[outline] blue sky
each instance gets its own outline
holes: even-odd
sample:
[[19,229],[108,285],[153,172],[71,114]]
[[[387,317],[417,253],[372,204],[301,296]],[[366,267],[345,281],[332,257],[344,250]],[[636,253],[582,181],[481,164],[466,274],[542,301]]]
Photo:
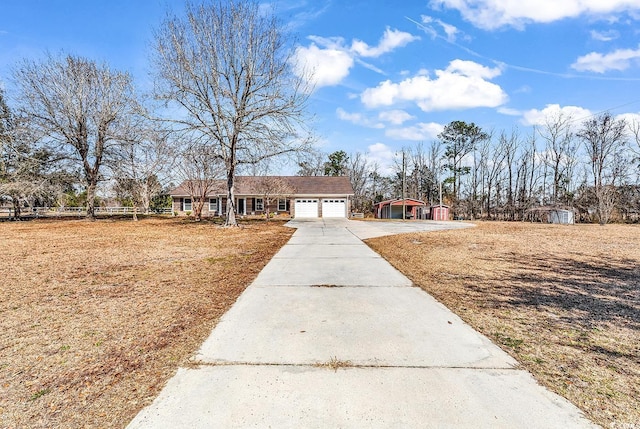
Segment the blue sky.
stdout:
[[[525,136],[549,114],[572,114],[577,123],[595,113],[608,110],[613,114],[640,119],[640,0],[547,0],[525,1],[489,0],[361,0],[279,0],[262,4],[263,9],[276,12],[296,38],[296,57],[315,71],[316,87],[309,100],[321,149],[327,152],[338,150],[366,152],[371,160],[387,166],[398,149],[434,140],[444,125],[454,120],[474,122],[488,131],[517,128]],[[167,7],[180,10],[182,2],[153,0],[3,0],[0,9],[0,80],[10,90],[10,69],[20,58],[38,58],[47,50],[54,53],[62,51],[108,62],[112,67],[131,72],[141,90],[149,89],[148,48],[154,27],[160,23]]]

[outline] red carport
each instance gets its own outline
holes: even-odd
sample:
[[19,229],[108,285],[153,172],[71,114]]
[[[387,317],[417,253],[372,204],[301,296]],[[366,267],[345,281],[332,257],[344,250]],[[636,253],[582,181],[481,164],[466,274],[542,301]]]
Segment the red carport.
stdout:
[[405,208],[405,219],[421,219],[426,218],[426,203],[419,200],[406,198],[408,199],[399,199],[383,201],[374,205],[374,214],[376,218],[385,219],[402,219],[403,205]]

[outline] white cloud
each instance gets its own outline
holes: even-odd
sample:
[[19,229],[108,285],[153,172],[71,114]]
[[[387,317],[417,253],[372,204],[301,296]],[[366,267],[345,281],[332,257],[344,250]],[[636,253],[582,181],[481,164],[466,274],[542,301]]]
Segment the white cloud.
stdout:
[[419,40],[419,36],[414,36],[409,33],[387,28],[379,42],[378,46],[372,47],[360,40],[353,40],[351,50],[358,55],[364,57],[378,57],[386,53],[390,52],[399,47],[402,47],[415,40]]
[[409,120],[414,119],[414,116],[411,115],[403,110],[396,109],[394,110],[384,111],[379,113],[378,118],[383,121],[388,122],[394,125],[400,125]]
[[360,65],[370,70],[382,75],[386,75],[386,73],[382,70],[380,68],[376,67],[373,65],[358,58],[354,60]]
[[531,87],[527,85],[523,85],[523,86],[515,90],[514,93],[530,93],[532,92],[532,88]]
[[631,126],[636,126],[640,124],[640,112],[636,113],[624,113],[616,116],[617,121],[622,119],[626,121],[627,125],[628,126],[633,127]]
[[287,30],[294,30],[301,27],[307,23],[316,19],[325,13],[330,7],[329,3],[323,5],[311,4],[304,0],[302,1],[294,1],[290,2],[286,1],[263,2],[259,3],[259,14],[265,16],[271,16],[275,14],[285,14],[289,17],[285,24]]
[[607,42],[614,40],[620,37],[620,33],[616,30],[602,31],[591,30],[590,32],[591,38],[598,41]]
[[465,19],[480,28],[491,30],[506,26],[510,26],[521,29],[528,23],[548,23],[568,18],[573,18],[584,15],[606,19],[610,15],[626,12],[632,15],[640,10],[640,3],[636,0],[540,0],[533,1],[515,0],[510,1],[500,0],[431,0],[430,5],[435,8],[443,7],[458,10]]
[[382,175],[386,175],[391,174],[393,170],[394,152],[391,148],[386,145],[382,143],[375,143],[375,144],[368,146],[368,152],[366,153],[366,157],[369,162],[373,164],[377,164],[379,168],[379,173]]
[[307,38],[318,45],[324,48],[328,49],[343,50],[347,49],[344,47],[345,43],[344,38],[340,37],[326,37],[311,35],[307,37]]
[[593,114],[587,109],[576,106],[564,106],[562,107],[558,104],[547,104],[543,110],[534,109],[524,112],[521,122],[525,125],[540,125],[544,126],[548,121],[561,116],[566,118],[570,118],[578,127],[582,122]]
[[635,121],[640,122],[640,112],[636,113],[626,113],[620,114],[616,116],[616,119],[623,119],[628,122],[630,122]]
[[390,129],[386,130],[385,135],[390,138],[398,140],[404,140],[419,141],[435,139],[443,130],[445,128],[440,124],[432,122],[430,123],[419,123],[413,126],[404,128]]
[[439,25],[447,36],[443,38],[450,42],[455,42],[459,32],[458,28],[439,19],[426,15],[422,15],[421,18],[422,24],[424,24],[421,28],[428,34],[433,38],[440,36],[438,32],[431,24],[435,23]]
[[631,49],[619,49],[607,54],[592,52],[579,58],[570,66],[577,71],[589,71],[599,73],[603,73],[609,70],[615,70],[622,71],[630,67],[633,62],[640,62],[640,48],[635,50]]
[[458,29],[454,26],[449,24],[447,24],[441,21],[439,21],[439,22],[447,36],[447,40],[452,41],[452,42],[456,40],[456,34],[458,33]]
[[383,124],[373,121],[370,119],[359,113],[349,113],[344,110],[345,109],[339,108],[336,111],[338,118],[342,120],[351,122],[357,125],[363,126],[371,128],[384,128]]
[[439,35],[438,31],[430,24],[434,23],[434,18],[430,16],[425,15],[421,15],[421,20],[423,25],[419,27],[433,39],[437,38]]
[[520,116],[524,113],[516,109],[504,107],[497,108],[497,112],[505,115],[512,116]]
[[502,71],[500,68],[492,68],[486,67],[472,61],[456,60],[452,60],[446,71],[449,72],[456,72],[462,75],[470,77],[478,77],[487,79],[491,79],[500,75]]
[[311,76],[311,82],[315,88],[326,86],[337,85],[348,75],[350,70],[354,63],[353,59],[349,54],[342,50],[330,48],[322,49],[313,43],[308,47],[298,47],[294,54],[294,70],[297,75],[303,77]]
[[288,29],[293,30],[297,29],[305,25],[309,22],[315,20],[326,12],[329,8],[330,4],[327,4],[316,9],[305,3],[306,4],[300,5],[304,8],[302,12],[295,13],[288,23]]
[[471,61],[453,60],[445,70],[435,70],[435,80],[425,75],[414,76],[397,83],[386,80],[374,88],[368,88],[361,95],[361,100],[366,107],[392,106],[396,103],[407,102],[413,102],[425,112],[437,110],[458,109],[481,107],[496,107],[505,103],[509,99],[500,86],[486,80],[498,76],[502,71],[498,68],[491,69]]
[[[393,104],[397,101],[399,101],[400,95],[400,89],[401,85],[409,85],[415,78],[410,78],[398,84],[393,83],[389,80],[384,81],[374,88],[367,88],[361,95],[361,100],[363,104],[368,107],[389,106]],[[428,81],[428,78],[424,79]]]
[[339,85],[348,75],[355,62],[377,73],[386,74],[382,70],[373,65],[362,60],[358,57],[377,57],[420,38],[409,33],[387,28],[378,45],[374,47],[370,47],[364,42],[357,40],[353,41],[351,47],[346,46],[344,38],[338,37],[324,37],[312,35],[307,38],[312,42],[308,47],[300,46],[296,48],[293,58],[294,71],[298,77],[308,78],[315,89],[325,86]]

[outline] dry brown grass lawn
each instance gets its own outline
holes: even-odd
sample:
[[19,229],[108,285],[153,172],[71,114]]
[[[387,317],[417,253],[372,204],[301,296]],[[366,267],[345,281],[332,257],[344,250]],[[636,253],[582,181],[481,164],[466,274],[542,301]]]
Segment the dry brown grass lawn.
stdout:
[[640,428],[640,226],[610,225],[603,227],[592,225],[561,226],[524,223],[479,223],[477,228],[377,238],[367,242],[411,279],[512,355],[543,384],[572,401],[597,423],[613,428]]
[[293,232],[278,222],[253,222],[236,229],[224,229],[208,223],[196,223],[175,219],[148,219],[135,223],[128,220],[6,222],[0,224],[0,394],[0,428],[77,427],[124,427],[140,409],[152,400],[179,365],[185,365],[225,311]]

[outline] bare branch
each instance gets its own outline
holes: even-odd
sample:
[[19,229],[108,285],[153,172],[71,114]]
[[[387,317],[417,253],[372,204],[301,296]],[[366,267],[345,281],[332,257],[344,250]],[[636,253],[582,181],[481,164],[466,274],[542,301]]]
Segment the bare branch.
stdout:
[[154,61],[157,77],[156,97],[168,103],[178,105],[184,114],[176,122],[181,126],[182,138],[200,142],[210,147],[214,154],[224,162],[227,178],[228,194],[227,225],[235,225],[234,182],[237,166],[254,164],[273,157],[306,150],[310,146],[305,129],[304,112],[308,95],[304,81],[292,72],[292,53],[276,19],[259,12],[257,3],[251,0],[233,0],[226,2],[214,1],[198,5],[187,3],[186,17],[170,15],[156,33]]
[[131,79],[128,74],[111,70],[105,65],[99,66],[90,60],[69,55],[63,58],[49,55],[41,62],[25,60],[14,71],[14,77],[21,91],[19,98],[19,113],[42,143],[53,149],[60,149],[82,169],[87,192],[87,216],[93,218],[95,193],[98,182],[102,179],[102,168],[112,153],[112,149],[126,140],[133,127],[132,118],[140,113],[140,108],[136,100]]
[[621,169],[615,167],[621,163],[614,161],[621,159],[621,150],[626,143],[626,123],[624,119],[615,119],[608,112],[597,117],[585,121],[578,135],[584,143],[586,151],[589,157],[594,191],[597,202],[597,210],[600,223],[604,225],[608,222],[613,209],[616,195],[615,185]]

